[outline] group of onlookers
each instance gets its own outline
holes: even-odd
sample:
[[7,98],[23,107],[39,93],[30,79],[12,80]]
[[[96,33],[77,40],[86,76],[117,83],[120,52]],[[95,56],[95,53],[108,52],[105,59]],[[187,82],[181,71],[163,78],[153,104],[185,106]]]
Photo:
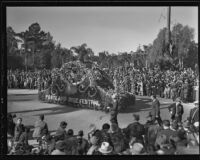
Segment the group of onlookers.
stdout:
[[37,89],[39,88],[44,90],[44,89],[48,87],[48,83],[51,83],[51,72],[50,70],[46,70],[34,71],[23,71],[16,69],[18,70],[8,70],[7,75],[7,84],[9,89]]
[[32,72],[28,71],[30,72],[15,70],[16,71],[8,70],[7,75],[7,82],[8,88],[23,89],[37,89],[37,81],[38,75],[37,77],[37,72]]
[[[195,99],[194,88],[197,84],[198,74],[194,72],[191,68],[184,69],[179,71],[170,71],[172,70],[162,71],[157,68],[155,69],[148,69],[144,68],[140,69],[136,69],[130,66],[128,67],[119,67],[114,69],[110,69],[106,70],[107,73],[111,78],[115,87],[115,92],[119,93],[128,92],[134,93],[134,94],[143,96],[158,95],[163,98],[173,99],[174,100],[179,96],[183,102],[193,102]],[[28,72],[16,70],[14,71],[9,70],[7,75],[8,83],[8,88],[21,88],[34,89],[38,88],[39,90],[43,90],[48,88],[52,83],[52,70],[44,70],[39,71],[35,72]],[[68,81],[74,83],[72,82],[80,81],[80,74],[78,77],[74,72],[70,72],[67,76],[68,76]]]
[[96,128],[95,124],[90,125],[86,137],[81,129],[75,136],[73,129],[66,130],[68,123],[64,121],[60,122],[55,134],[51,136],[47,124],[44,119],[44,115],[40,115],[38,120],[34,123],[34,130],[31,137],[37,141],[39,146],[35,147],[30,145],[28,140],[30,139],[30,128],[24,126],[22,122],[22,118],[18,118],[16,125],[13,120],[14,117],[10,114],[8,116],[8,135],[14,139],[8,148],[8,154],[21,155],[95,155],[161,155],[165,154],[169,155],[190,154],[199,154],[199,103],[195,101],[195,107],[190,112],[186,122],[182,120],[182,115],[184,111],[182,107],[180,99],[177,99],[175,103],[169,106],[169,111],[171,116],[171,120],[162,120],[160,116],[160,105],[154,94],[152,97],[152,109],[145,124],[140,123],[140,116],[134,113],[132,122],[124,128],[121,128],[117,120],[118,110],[118,97],[113,95],[113,103],[111,109],[110,123],[104,123],[101,128]]
[[130,66],[128,67],[120,67],[114,70],[115,71],[110,71],[109,75],[112,75],[115,88],[116,92],[131,92],[137,94],[135,95],[147,96],[154,95],[158,95],[159,97],[171,99],[175,100],[177,97],[181,97],[182,102],[191,102],[195,101],[194,86],[197,86],[198,74],[194,72],[191,68],[185,69],[178,71],[170,71],[172,70],[162,71],[157,68],[155,69],[148,69],[144,68],[140,69],[133,69],[135,68]]

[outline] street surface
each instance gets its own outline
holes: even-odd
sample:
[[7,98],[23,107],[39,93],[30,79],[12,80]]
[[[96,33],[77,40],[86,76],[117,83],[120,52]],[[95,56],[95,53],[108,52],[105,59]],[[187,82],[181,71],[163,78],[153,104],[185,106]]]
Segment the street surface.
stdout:
[[[110,115],[100,111],[85,109],[74,108],[69,106],[64,105],[44,103],[38,100],[37,90],[28,90],[24,89],[22,90],[8,90],[8,98],[7,109],[8,113],[15,113],[19,117],[23,117],[23,124],[32,128],[33,128],[34,123],[37,119],[40,114],[45,114],[45,120],[48,124],[49,130],[53,133],[58,128],[61,121],[66,121],[68,124],[67,129],[73,129],[75,136],[79,130],[83,130],[86,138],[88,131],[90,123],[94,123],[100,130],[103,123],[109,123]],[[119,113],[118,117],[119,125],[122,129],[132,122],[132,114],[135,113],[140,115],[140,122],[144,124],[146,121],[146,117],[151,109],[151,101],[150,97],[144,96],[137,96],[135,105],[128,108],[123,113]],[[170,119],[169,114],[168,107],[172,102],[172,100],[160,98],[158,98],[161,104],[161,117],[164,121],[164,119]],[[191,104],[183,104],[184,110],[183,120],[185,120],[189,113],[190,109],[194,107],[194,105],[190,103]]]

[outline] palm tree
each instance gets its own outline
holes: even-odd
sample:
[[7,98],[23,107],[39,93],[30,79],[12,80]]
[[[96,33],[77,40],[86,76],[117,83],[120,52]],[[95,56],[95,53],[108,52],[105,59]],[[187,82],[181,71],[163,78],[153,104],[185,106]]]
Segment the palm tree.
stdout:
[[70,50],[71,50],[78,54],[78,58],[82,63],[83,61],[83,63],[88,61],[91,56],[94,56],[94,53],[91,48],[88,48],[86,43],[83,44],[79,46],[75,46],[70,48]]

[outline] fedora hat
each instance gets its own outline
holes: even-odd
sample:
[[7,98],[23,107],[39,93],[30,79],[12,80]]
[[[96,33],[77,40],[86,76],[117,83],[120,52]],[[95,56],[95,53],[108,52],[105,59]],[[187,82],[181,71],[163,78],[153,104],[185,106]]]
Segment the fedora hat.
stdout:
[[104,153],[102,154],[107,154],[112,152],[113,150],[112,146],[109,146],[111,145],[107,142],[102,142],[100,149],[99,147],[99,152]]

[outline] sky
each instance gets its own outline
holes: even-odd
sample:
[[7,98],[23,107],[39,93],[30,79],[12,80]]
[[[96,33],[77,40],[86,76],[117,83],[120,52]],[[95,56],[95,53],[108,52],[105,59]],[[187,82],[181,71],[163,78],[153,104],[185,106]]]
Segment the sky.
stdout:
[[[77,46],[85,43],[97,54],[102,51],[107,51],[110,53],[126,52],[135,51],[139,45],[147,45],[154,42],[153,41],[157,36],[160,29],[167,26],[167,7],[161,7],[7,7],[7,26],[11,26],[17,33],[27,30],[30,25],[36,22],[40,24],[42,30],[46,32],[50,32],[53,37],[53,39],[56,43],[61,43],[61,47],[69,48],[73,46]],[[172,27],[176,23],[180,23],[194,28],[194,38],[195,42],[198,42],[198,7],[171,7],[171,23]]]

